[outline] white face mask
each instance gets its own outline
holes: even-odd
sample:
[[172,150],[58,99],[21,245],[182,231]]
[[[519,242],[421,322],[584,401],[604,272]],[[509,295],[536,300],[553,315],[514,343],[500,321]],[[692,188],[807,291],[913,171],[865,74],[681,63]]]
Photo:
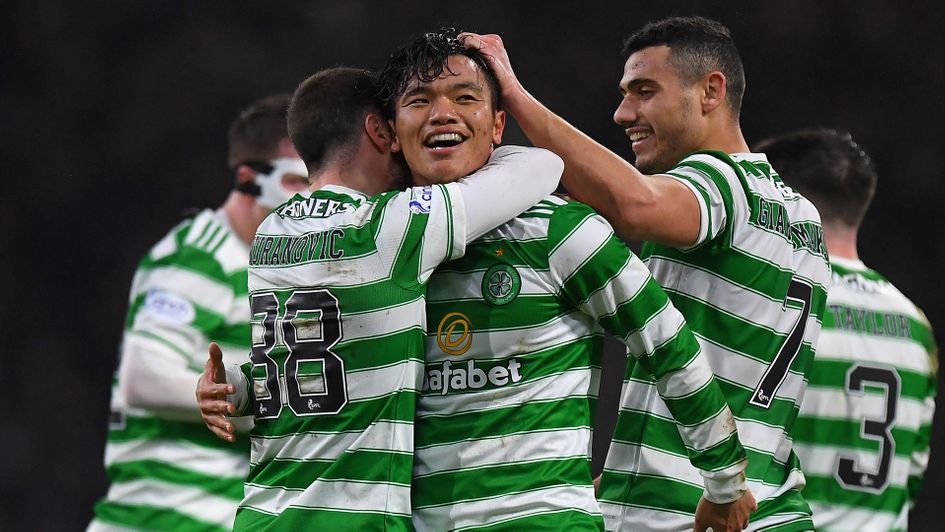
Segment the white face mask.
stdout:
[[292,174],[303,176],[307,176],[308,172],[304,163],[300,158],[285,157],[267,161],[273,169],[267,173],[258,170],[254,182],[259,188],[259,194],[257,198],[257,203],[265,208],[274,209],[291,198],[297,193],[307,195],[308,190],[289,190],[283,184],[283,175]]

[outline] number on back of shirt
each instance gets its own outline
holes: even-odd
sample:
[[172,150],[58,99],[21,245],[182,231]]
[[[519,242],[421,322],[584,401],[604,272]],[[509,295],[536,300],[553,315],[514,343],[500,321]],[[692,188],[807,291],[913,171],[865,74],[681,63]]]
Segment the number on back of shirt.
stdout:
[[[347,385],[343,360],[331,350],[342,336],[340,314],[337,298],[326,289],[300,289],[292,292],[282,306],[274,292],[252,294],[251,301],[253,344],[250,357],[253,364],[254,413],[257,420],[278,418],[286,404],[296,416],[336,415],[347,403]],[[273,353],[280,344],[287,352],[281,365]]]

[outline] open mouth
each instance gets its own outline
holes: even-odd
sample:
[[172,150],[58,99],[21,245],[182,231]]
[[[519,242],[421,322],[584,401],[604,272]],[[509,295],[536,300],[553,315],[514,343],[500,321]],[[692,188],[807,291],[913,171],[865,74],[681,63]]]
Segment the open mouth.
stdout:
[[648,131],[636,131],[627,134],[631,142],[636,142],[641,141],[651,136],[652,133]]
[[459,133],[452,132],[454,133],[439,133],[428,136],[424,143],[425,146],[431,149],[436,150],[451,148],[460,144],[467,139]]

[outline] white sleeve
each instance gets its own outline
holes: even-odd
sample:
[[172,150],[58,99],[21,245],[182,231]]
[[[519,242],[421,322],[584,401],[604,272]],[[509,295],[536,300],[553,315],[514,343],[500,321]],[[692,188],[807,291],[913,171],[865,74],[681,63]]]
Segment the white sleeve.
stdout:
[[732,183],[731,179],[737,180],[733,170],[717,158],[704,154],[698,154],[688,157],[667,173],[667,176],[678,181],[687,187],[696,198],[700,211],[700,229],[696,242],[691,246],[682,249],[690,249],[714,238],[731,226],[731,213],[738,203],[733,200]]
[[545,149],[516,146],[503,146],[494,150],[488,163],[476,172],[447,186],[456,189],[456,195],[461,196],[466,212],[466,242],[470,242],[517,216],[549,195],[556,189],[564,168],[563,161],[556,155]]
[[141,335],[126,334],[123,344],[119,372],[119,381],[118,390],[128,407],[146,409],[170,418],[192,421],[197,421],[201,419],[195,396],[195,389],[199,373],[188,367],[184,358],[170,350],[157,339]]

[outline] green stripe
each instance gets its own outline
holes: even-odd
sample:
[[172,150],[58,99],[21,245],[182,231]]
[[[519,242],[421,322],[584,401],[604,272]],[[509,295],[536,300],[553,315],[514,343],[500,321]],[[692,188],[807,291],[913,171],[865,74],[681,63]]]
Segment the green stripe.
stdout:
[[534,327],[545,324],[561,316],[570,313],[573,309],[566,307],[562,308],[561,300],[551,295],[540,295],[520,294],[510,302],[501,306],[496,306],[486,303],[483,299],[458,301],[440,301],[427,303],[427,324],[432,328],[441,321],[444,316],[452,312],[459,312],[468,317],[472,332],[484,332],[497,329],[508,330]]
[[524,427],[529,431],[551,431],[563,428],[590,428],[590,412],[587,397],[569,397],[542,401],[453,415],[448,417],[427,416],[416,421],[416,447],[421,448],[441,442],[459,441],[505,435],[521,432]]
[[95,504],[96,517],[102,521],[134,529],[154,531],[183,532],[225,532],[230,528],[221,527],[197,519],[169,508],[122,504],[108,501],[101,501]]
[[164,419],[156,417],[142,417],[126,415],[124,429],[109,429],[107,440],[111,443],[119,443],[142,439],[165,440],[179,440],[202,446],[229,452],[243,456],[249,456],[249,438],[245,436],[237,437],[234,443],[225,442],[212,433],[202,422],[194,423]]
[[448,188],[444,185],[437,185],[441,191],[445,200],[447,213],[447,248],[445,258],[448,259],[453,255],[455,229],[455,222],[453,218],[452,201]]
[[[471,273],[483,271],[494,264],[501,256],[501,261],[510,265],[527,267],[537,270],[545,270],[549,268],[548,260],[547,241],[543,239],[521,240],[502,239],[485,241],[479,240],[467,246],[465,255],[461,258],[448,262],[436,269],[436,273]],[[502,249],[502,256],[497,255],[497,249]]]
[[[592,482],[590,457],[564,458],[486,466],[475,468],[467,468],[457,471],[436,473],[414,479],[413,500],[414,507],[418,509],[482,498],[486,498],[564,485],[590,486]],[[461,486],[462,490],[458,492],[448,488],[450,486]]]
[[185,486],[198,488],[208,493],[234,500],[234,507],[243,497],[243,474],[236,477],[223,477],[205,474],[175,466],[169,463],[153,460],[140,460],[138,461],[116,463],[107,468],[107,475],[112,483],[122,483],[140,480],[155,480]]
[[386,532],[408,532],[413,530],[410,517],[362,511],[346,511],[318,509],[305,509],[289,507],[285,509],[277,517],[245,507],[239,507],[233,531],[258,531],[263,530],[306,531],[369,531],[382,530]]
[[[875,439],[861,437],[863,420],[847,420],[805,417],[799,415],[790,434],[795,441],[813,444],[820,444],[829,442],[831,446],[879,452],[881,443]],[[915,431],[900,427],[893,427],[890,432],[895,443],[895,455],[909,458],[915,449],[916,437]]]
[[[392,481],[392,477],[409,477],[413,464],[413,456],[409,454],[372,450],[345,451],[338,459],[329,459],[306,461],[301,460],[277,459],[267,462],[262,466],[253,466],[247,481],[255,484],[292,489],[305,489],[312,484],[313,479],[328,480],[352,480],[384,483]],[[395,470],[401,474],[392,475]]]
[[[811,368],[807,374],[808,382],[810,387],[827,388],[846,392],[846,376],[850,369],[861,364],[871,365],[870,364],[849,360],[839,360],[824,358],[831,354],[818,351]],[[896,366],[895,370],[901,381],[900,393],[901,397],[907,397],[922,401],[929,395],[929,376]]]
[[[909,337],[928,353],[933,353],[937,350],[933,333],[926,323],[906,314],[897,312],[881,311],[841,305],[829,304],[825,313],[823,324],[824,329],[836,331],[866,339],[869,338],[886,337],[882,334],[875,334],[873,331],[885,330],[883,324],[887,323],[886,317],[890,315],[908,322]],[[843,320],[843,324],[838,323],[838,312],[840,312]],[[892,319],[893,323],[897,326],[894,330],[898,331],[898,319]],[[860,323],[860,317],[866,320],[866,323]],[[904,338],[904,336],[893,336],[893,338]],[[843,312],[846,308],[849,312]],[[869,327],[874,327],[871,331]]]

